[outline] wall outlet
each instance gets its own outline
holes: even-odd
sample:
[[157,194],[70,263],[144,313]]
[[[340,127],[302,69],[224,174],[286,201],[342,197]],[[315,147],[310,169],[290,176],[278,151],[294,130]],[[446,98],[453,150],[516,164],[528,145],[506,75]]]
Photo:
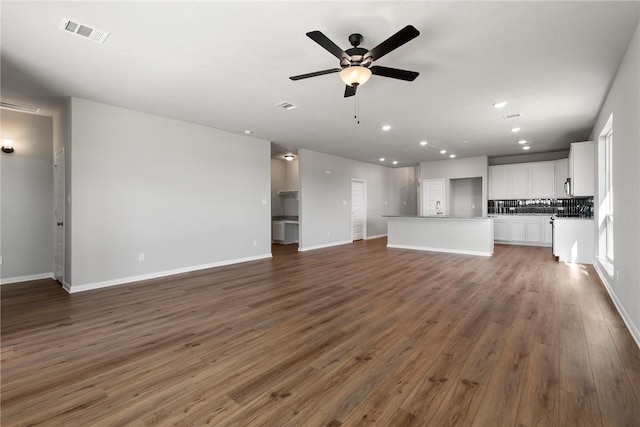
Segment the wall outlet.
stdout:
[[327,234],[327,237],[331,236],[330,235],[330,233],[328,230],[326,234]]
[[345,205],[346,206],[348,202],[346,201],[348,200],[343,200],[343,205]]
[[262,205],[267,205],[267,199],[262,199],[261,202]]
[[255,240],[254,239],[252,243],[253,247],[256,247],[257,245],[257,241]]
[[388,205],[388,201],[385,201],[384,204],[385,206]]
[[145,259],[145,254],[143,253],[139,253],[138,259],[140,260],[138,261],[144,261]]
[[3,261],[3,259],[0,255],[0,265],[2,265]]

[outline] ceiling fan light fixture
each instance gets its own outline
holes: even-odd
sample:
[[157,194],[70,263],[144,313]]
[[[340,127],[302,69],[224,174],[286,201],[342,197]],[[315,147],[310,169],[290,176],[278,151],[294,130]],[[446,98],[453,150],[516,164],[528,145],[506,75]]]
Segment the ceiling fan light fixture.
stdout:
[[365,67],[361,66],[350,66],[343,69],[340,73],[340,77],[345,84],[351,86],[364,84],[368,81],[372,74],[371,70]]

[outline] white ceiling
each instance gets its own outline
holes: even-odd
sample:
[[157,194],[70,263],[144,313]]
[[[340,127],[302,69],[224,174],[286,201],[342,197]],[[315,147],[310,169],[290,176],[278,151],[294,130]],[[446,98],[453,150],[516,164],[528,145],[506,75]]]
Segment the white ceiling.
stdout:
[[[2,6],[1,55],[3,99],[35,101],[45,106],[52,98],[74,96],[240,133],[249,128],[254,136],[293,149],[304,148],[378,164],[381,156],[402,166],[446,157],[438,153],[442,147],[459,157],[523,154],[516,140],[524,138],[532,141],[530,153],[567,149],[570,142],[586,139],[639,20],[639,2],[149,2],[3,2]],[[415,26],[422,35],[380,59],[376,64],[420,72],[414,83],[374,76],[359,89],[360,125],[353,121],[355,98],[343,98],[344,87],[337,73],[294,82],[288,76],[336,67],[339,61],[304,34],[319,29],[343,49],[349,48],[348,35],[357,31],[365,37],[363,47],[370,49],[409,23]],[[111,33],[103,45],[58,30],[63,16]],[[299,106],[288,112],[274,105],[284,100]],[[514,121],[503,120],[503,114],[520,113],[523,117]],[[502,110],[493,109],[492,103],[504,100],[509,104]],[[523,128],[519,135],[509,132],[514,125]],[[391,124],[391,132],[381,132],[382,124]],[[418,143],[425,138],[430,143],[424,148]]]

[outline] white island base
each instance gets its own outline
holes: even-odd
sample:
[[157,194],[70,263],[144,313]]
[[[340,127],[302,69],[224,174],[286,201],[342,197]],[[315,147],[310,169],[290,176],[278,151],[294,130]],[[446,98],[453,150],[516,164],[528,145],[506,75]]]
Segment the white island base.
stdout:
[[423,217],[387,216],[388,224],[388,234],[387,247],[395,248],[486,256],[492,256],[494,247],[493,218],[481,217],[469,217],[427,216]]

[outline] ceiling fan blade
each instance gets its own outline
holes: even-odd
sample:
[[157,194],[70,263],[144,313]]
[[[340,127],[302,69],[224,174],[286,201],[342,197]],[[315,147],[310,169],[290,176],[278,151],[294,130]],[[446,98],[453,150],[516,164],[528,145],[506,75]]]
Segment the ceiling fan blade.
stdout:
[[371,66],[369,69],[371,70],[372,74],[376,75],[408,81],[414,81],[418,77],[419,73],[417,72],[399,69],[381,66]]
[[292,76],[289,78],[294,81],[312,77],[339,72],[343,69],[340,68],[332,68],[334,69],[330,69],[309,73],[300,75]]
[[333,55],[339,59],[345,58],[350,59],[350,56],[343,50],[333,42],[325,35],[321,32],[316,30],[305,34]]
[[365,56],[366,58],[370,58],[375,61],[397,48],[415,38],[420,34],[418,30],[411,25],[408,25],[369,51]]
[[347,85],[346,84],[344,96],[345,98],[348,97],[355,96],[357,88],[357,86],[353,86]]

